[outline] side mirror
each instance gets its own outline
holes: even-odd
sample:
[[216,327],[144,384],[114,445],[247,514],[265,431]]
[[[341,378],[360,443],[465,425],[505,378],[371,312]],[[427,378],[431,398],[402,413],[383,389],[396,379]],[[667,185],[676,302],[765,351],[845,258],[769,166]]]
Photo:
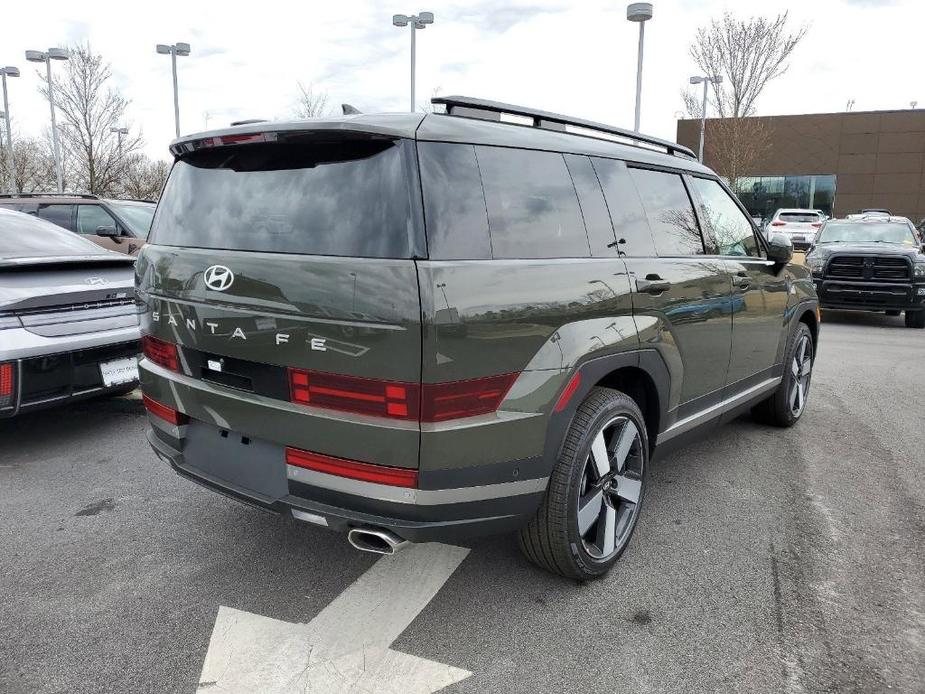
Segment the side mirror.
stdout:
[[793,247],[790,239],[786,235],[778,233],[770,233],[768,239],[768,259],[777,264],[787,264],[793,259]]
[[117,239],[122,235],[117,228],[113,225],[104,225],[102,226],[98,226],[95,233],[98,236],[110,238]]

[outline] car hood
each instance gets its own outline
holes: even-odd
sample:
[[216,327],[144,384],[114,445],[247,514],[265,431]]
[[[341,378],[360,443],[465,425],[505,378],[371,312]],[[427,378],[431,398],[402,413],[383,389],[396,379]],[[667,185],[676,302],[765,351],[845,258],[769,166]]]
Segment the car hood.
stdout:
[[896,255],[905,256],[920,262],[925,261],[925,257],[918,247],[897,244],[881,243],[824,243],[816,246],[811,255],[828,255],[836,253],[870,254],[881,255]]

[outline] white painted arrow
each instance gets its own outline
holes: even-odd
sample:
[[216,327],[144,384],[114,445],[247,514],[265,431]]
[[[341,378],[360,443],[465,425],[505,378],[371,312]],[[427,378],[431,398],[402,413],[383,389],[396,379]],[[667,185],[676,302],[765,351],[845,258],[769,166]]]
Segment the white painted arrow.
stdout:
[[308,624],[294,624],[220,606],[197,688],[199,694],[336,694],[343,691],[358,694],[429,694],[472,675],[467,671],[391,650],[390,645],[421,612],[468,554],[469,549],[439,544],[415,544],[393,556],[383,557]]

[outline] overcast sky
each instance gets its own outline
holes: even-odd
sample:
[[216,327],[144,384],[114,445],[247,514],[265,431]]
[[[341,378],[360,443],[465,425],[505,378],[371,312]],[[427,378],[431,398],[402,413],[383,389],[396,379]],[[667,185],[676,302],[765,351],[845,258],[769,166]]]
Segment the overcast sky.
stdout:
[[[24,51],[87,41],[113,65],[113,84],[131,100],[127,125],[144,133],[147,153],[164,158],[174,133],[169,56],[155,54],[154,44],[186,41],[192,45],[192,56],[178,59],[182,133],[223,126],[236,119],[286,117],[292,114],[300,81],[328,94],[332,107],[346,101],[367,112],[408,109],[409,31],[391,26],[391,14],[432,10],[437,23],[418,33],[418,102],[424,104],[436,88],[444,95],[463,94],[522,104],[629,127],[633,119],[637,26],[625,20],[625,2],[548,0],[448,2],[438,1],[407,5],[347,0],[332,2],[220,2],[159,0],[147,3],[91,1],[75,2],[9,0],[0,14],[0,64],[18,66],[23,76],[8,82],[14,130],[36,136],[48,125],[48,107],[39,94],[36,65],[25,61]],[[792,57],[789,71],[769,86],[756,105],[760,115],[840,111],[853,98],[856,110],[908,108],[913,100],[925,107],[922,34],[925,18],[924,0],[736,0],[655,0],[655,17],[647,24],[641,131],[674,140],[676,118],[681,106],[679,91],[695,71],[687,50],[697,28],[731,8],[738,16],[771,15],[789,8],[793,26],[809,25],[807,37]]]

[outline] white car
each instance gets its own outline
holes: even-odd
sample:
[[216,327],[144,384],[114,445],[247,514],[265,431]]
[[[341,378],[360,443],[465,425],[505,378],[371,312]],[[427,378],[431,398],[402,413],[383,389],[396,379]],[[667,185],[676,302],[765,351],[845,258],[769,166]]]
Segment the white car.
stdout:
[[817,210],[809,209],[794,209],[778,209],[772,217],[766,228],[767,234],[776,233],[781,233],[787,236],[796,250],[805,250],[809,248],[815,239],[816,235],[826,218],[824,214]]

